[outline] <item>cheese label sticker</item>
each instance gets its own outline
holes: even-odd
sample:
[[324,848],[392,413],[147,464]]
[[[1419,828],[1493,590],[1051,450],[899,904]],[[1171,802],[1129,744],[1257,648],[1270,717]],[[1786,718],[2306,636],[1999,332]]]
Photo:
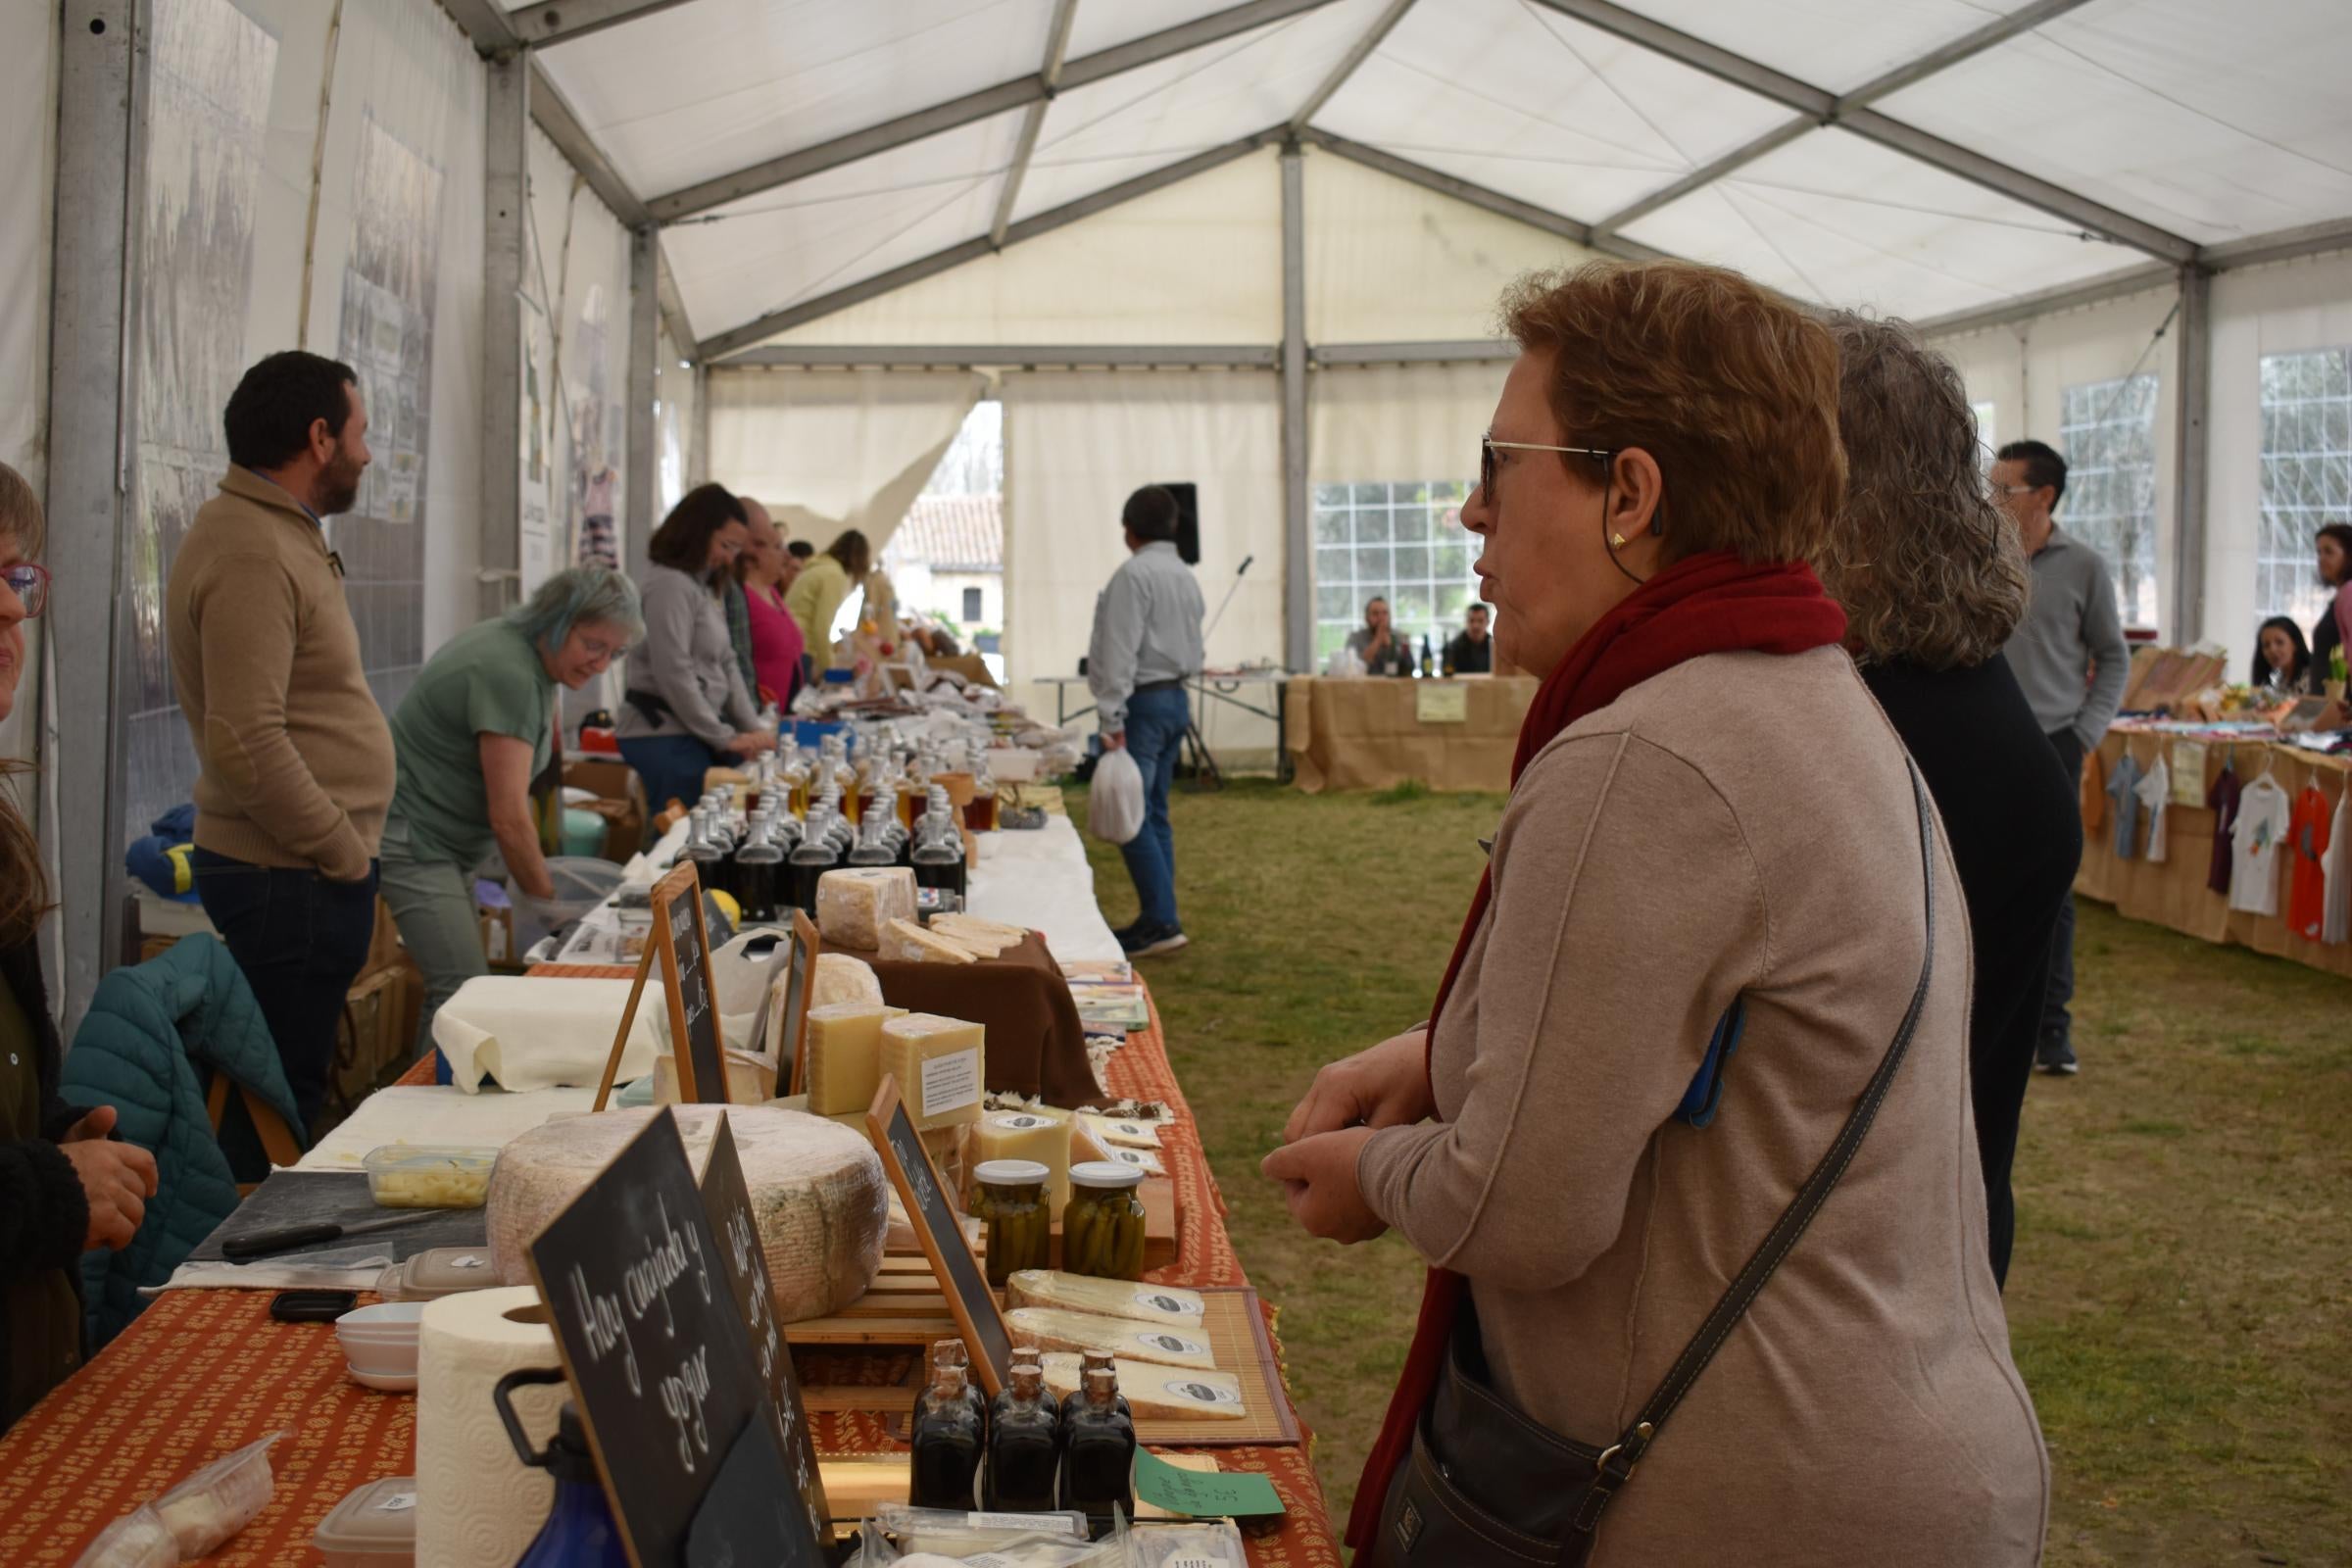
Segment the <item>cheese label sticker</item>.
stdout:
[[1206,1345],[1167,1332],[1147,1332],[1137,1336],[1138,1343],[1165,1353],[1197,1357],[1208,1355],[1211,1348]]
[[976,1049],[947,1054],[924,1061],[920,1068],[922,1115],[926,1119],[977,1102],[981,1095],[980,1054]]
[[1234,1390],[1202,1382],[1182,1382],[1167,1385],[1165,1392],[1208,1405],[1225,1405],[1240,1406],[1243,1402],[1239,1393]]

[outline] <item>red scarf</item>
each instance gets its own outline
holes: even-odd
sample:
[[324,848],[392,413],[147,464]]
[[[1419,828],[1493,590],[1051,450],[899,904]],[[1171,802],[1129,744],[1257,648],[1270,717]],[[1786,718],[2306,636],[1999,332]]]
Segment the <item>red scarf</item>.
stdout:
[[[1600,618],[1543,683],[1524,721],[1512,765],[1513,784],[1534,757],[1574,722],[1612,704],[1627,691],[1691,659],[1729,651],[1790,655],[1841,642],[1846,618],[1808,566],[1793,564],[1747,565],[1726,551],[1688,558],[1659,572]],[[1436,1384],[1468,1283],[1461,1275],[1432,1267],[1408,1358],[1358,1485],[1346,1542],[1361,1552],[1376,1529],[1391,1478],[1409,1449],[1413,1431]],[[1492,897],[1491,868],[1478,886],[1431,1011],[1431,1039]]]

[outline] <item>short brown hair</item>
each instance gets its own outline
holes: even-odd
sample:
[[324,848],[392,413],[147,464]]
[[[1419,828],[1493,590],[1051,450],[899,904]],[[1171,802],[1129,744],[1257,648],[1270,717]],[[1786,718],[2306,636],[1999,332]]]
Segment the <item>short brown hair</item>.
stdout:
[[710,481],[688,490],[648,540],[648,560],[701,578],[709,573],[710,539],[729,523],[748,523],[748,514],[740,501],[726,487]]
[[[31,939],[40,920],[54,906],[36,836],[15,803],[16,779],[29,777],[34,769],[21,761],[0,760],[0,945],[14,946]],[[29,483],[12,466],[0,463],[0,536],[16,543],[26,558],[37,554],[43,533],[43,514],[38,498]],[[20,689],[19,702],[32,695]]]
[[2026,612],[2032,573],[2017,533],[1987,494],[1976,422],[1961,377],[1948,360],[1925,347],[1905,323],[1838,312],[1826,318],[1840,359],[1839,422],[1848,465],[1848,484],[1834,535],[1814,562],[1826,586],[1847,611],[1850,642],[1865,662],[1902,659],[1936,669],[1980,665],[1998,652]]
[[1837,431],[1838,355],[1825,329],[1796,305],[1733,271],[1691,264],[1594,262],[1571,270],[1532,274],[1515,284],[1503,299],[1503,324],[1523,350],[1554,355],[1546,397],[1568,444],[1651,453],[1663,476],[1664,544],[1669,560],[1724,549],[1747,563],[1810,560],[1817,555],[1838,509],[1845,470]]

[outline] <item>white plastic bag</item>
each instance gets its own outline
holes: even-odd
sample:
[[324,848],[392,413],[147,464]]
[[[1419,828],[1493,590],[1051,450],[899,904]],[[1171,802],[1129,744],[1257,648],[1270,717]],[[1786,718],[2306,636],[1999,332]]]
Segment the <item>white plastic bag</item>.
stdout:
[[1140,768],[1129,752],[1123,747],[1105,752],[1094,772],[1089,804],[1089,830],[1097,837],[1115,846],[1132,841],[1142,829],[1146,808],[1144,784]]

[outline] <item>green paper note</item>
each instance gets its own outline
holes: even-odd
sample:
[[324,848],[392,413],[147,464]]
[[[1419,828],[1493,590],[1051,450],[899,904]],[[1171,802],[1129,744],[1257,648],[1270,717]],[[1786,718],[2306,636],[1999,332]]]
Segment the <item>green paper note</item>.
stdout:
[[1195,1518],[1246,1517],[1285,1514],[1287,1508],[1267,1475],[1253,1473],[1199,1472],[1172,1465],[1144,1449],[1138,1449],[1134,1478],[1138,1498],[1167,1511]]

